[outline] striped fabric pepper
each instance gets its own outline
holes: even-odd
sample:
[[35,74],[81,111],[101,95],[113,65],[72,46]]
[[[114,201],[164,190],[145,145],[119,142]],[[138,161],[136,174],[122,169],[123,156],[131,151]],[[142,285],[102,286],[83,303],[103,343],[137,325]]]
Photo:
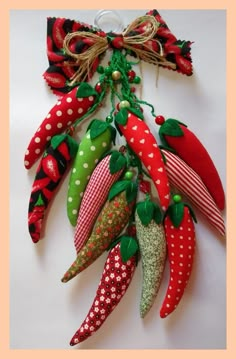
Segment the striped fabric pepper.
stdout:
[[[119,178],[124,170],[125,160],[121,162],[122,167],[116,171],[111,173],[111,170],[109,165],[111,161],[114,156],[119,151],[114,151],[113,155],[109,154],[100,161],[94,170],[90,178],[84,193],[79,211],[76,227],[75,229],[74,242],[77,253],[79,252],[88,239],[92,231],[93,227],[98,215],[106,200],[111,187]],[[118,153],[118,158],[123,156],[121,153]]]
[[207,189],[199,175],[190,167],[179,157],[175,154],[167,150],[162,150],[166,160],[165,166],[170,183],[172,185],[179,191],[187,197],[201,212],[206,218],[209,222],[220,234],[220,235],[225,236],[225,225],[223,217],[214,200]]
[[135,200],[128,202],[126,194],[126,191],[122,191],[110,200],[108,199],[105,205],[101,211],[98,217],[90,237],[82,248],[78,254],[76,259],[71,266],[64,275],[61,282],[67,282],[85,269],[95,261],[108,247],[115,238],[120,234],[127,224],[129,220],[132,213],[133,208]]
[[207,150],[193,132],[188,129],[186,125],[174,119],[168,119],[160,125],[159,133],[162,143],[173,149],[179,157],[189,165],[201,178],[219,209],[223,211],[225,204],[225,199],[224,190],[217,170]]

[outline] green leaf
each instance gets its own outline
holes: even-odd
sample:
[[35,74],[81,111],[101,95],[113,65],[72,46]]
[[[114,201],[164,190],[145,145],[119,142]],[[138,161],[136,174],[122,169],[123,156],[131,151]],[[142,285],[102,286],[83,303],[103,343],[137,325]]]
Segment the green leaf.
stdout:
[[98,137],[107,130],[108,126],[109,126],[106,122],[99,120],[94,120],[91,125],[90,128],[90,136],[91,140],[92,140]]
[[138,215],[143,225],[146,226],[150,223],[153,218],[154,211],[154,207],[153,203],[149,200],[144,200],[146,201],[139,202],[136,207]]
[[167,119],[160,127],[159,131],[159,135],[161,136],[166,135],[175,137],[179,137],[184,135],[184,133],[180,126],[180,122],[174,119]]
[[127,122],[128,118],[128,110],[125,108],[121,108],[123,109],[120,109],[118,113],[117,113],[115,117],[115,121],[119,124],[123,126],[125,126]]
[[73,158],[76,156],[79,146],[79,145],[71,136],[67,135],[67,139],[69,148],[70,155],[72,159]]
[[67,136],[68,135],[63,134],[61,135],[56,135],[52,137],[51,142],[51,146],[54,150],[64,141]]
[[121,152],[117,151],[113,151],[110,159],[109,166],[110,173],[113,174],[119,171],[126,166],[127,162],[127,161],[125,157]]
[[192,208],[189,204],[184,203],[185,206],[188,207],[190,214],[193,219],[195,223],[197,223],[197,219],[195,214]]
[[160,224],[162,221],[162,214],[161,210],[157,204],[155,203],[153,203],[154,209],[153,214],[153,218],[156,223],[156,224]]
[[117,144],[115,143],[116,139],[116,132],[117,132],[115,128],[113,126],[109,125],[109,128],[111,132],[111,137],[113,145]]
[[137,108],[130,107],[129,110],[131,112],[137,116],[139,118],[143,120],[144,120],[144,117],[142,111]]
[[98,94],[97,92],[91,85],[86,82],[82,82],[79,86],[78,91],[77,89],[76,97],[79,98],[86,98],[90,96],[97,96]]
[[129,183],[126,189],[126,198],[128,203],[129,203],[133,202],[136,198],[138,189],[137,183],[130,181],[129,182]]
[[121,242],[120,249],[122,262],[126,262],[137,252],[138,248],[138,244],[135,238],[127,236],[122,236],[121,238]]
[[169,216],[175,228],[179,227],[179,226],[182,221],[184,214],[184,203],[182,202],[178,203],[175,203],[169,206],[167,213]]
[[111,200],[117,195],[125,190],[126,190],[127,187],[130,182],[129,180],[122,180],[117,182],[111,187],[108,197],[109,202]]

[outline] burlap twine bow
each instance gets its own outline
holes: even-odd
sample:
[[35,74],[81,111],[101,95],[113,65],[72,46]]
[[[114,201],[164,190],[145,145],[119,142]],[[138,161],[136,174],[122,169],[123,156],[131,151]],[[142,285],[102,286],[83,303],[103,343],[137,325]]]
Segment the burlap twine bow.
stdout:
[[[85,81],[91,71],[95,60],[97,59],[109,49],[129,50],[139,59],[155,65],[162,65],[176,70],[176,65],[171,62],[166,60],[161,42],[154,38],[157,32],[160,23],[156,20],[154,16],[149,15],[145,15],[135,19],[121,34],[106,33],[102,32],[99,35],[91,32],[83,31],[77,31],[66,35],[64,39],[63,47],[66,54],[73,58],[74,62],[67,61],[67,66],[74,66],[78,65],[78,69],[71,78],[70,85],[80,82]],[[90,40],[90,46],[84,51],[80,53],[73,52],[70,47],[72,41],[77,39],[85,39]],[[155,51],[148,43],[149,39],[157,43],[159,51]],[[142,25],[143,23],[143,32],[138,34],[136,32],[133,36],[132,32]]]

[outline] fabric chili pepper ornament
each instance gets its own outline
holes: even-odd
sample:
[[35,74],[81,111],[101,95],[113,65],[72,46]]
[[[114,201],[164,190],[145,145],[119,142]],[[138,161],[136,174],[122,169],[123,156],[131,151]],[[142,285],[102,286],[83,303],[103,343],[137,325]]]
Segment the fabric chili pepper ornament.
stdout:
[[68,270],[64,275],[61,282],[67,282],[85,269],[95,261],[109,246],[114,239],[119,235],[129,222],[135,202],[137,194],[137,187],[135,183],[129,180],[123,180],[115,183],[111,189],[106,203],[102,209],[97,219],[90,237],[79,252],[76,259]]
[[87,339],[99,329],[112,312],[117,306],[127,291],[133,277],[136,268],[138,245],[134,237],[123,236],[116,241],[114,246],[110,250],[106,260],[100,281],[96,293],[93,303],[85,319],[70,341],[70,345],[73,346]]
[[225,199],[224,192],[220,177],[210,156],[206,149],[197,137],[188,129],[186,125],[174,119],[168,119],[160,125],[159,133],[162,143],[173,149],[178,155],[182,159],[198,174],[209,191],[219,209],[223,211],[225,204]]
[[185,288],[190,278],[193,265],[195,246],[195,231],[194,222],[196,219],[194,214],[190,207],[182,202],[180,195],[174,195],[173,198],[174,203],[170,205],[165,216],[164,223],[165,234],[167,243],[168,257],[170,268],[170,276],[167,291],[162,305],[160,311],[161,318],[165,318],[176,309],[184,293]]
[[29,144],[25,154],[24,164],[26,169],[30,169],[43,152],[53,136],[62,133],[80,121],[93,111],[96,107],[96,102],[98,94],[92,86],[84,84],[81,85],[72,89],[69,93],[64,95],[49,112],[36,131]]
[[163,277],[166,259],[166,246],[165,233],[162,221],[162,214],[158,206],[150,200],[149,195],[145,200],[138,203],[136,209],[135,215],[136,233],[139,246],[140,254],[142,265],[142,290],[140,304],[140,314],[143,319],[151,308],[155,300]]
[[88,130],[81,140],[77,154],[73,162],[72,168],[70,176],[67,197],[67,214],[71,224],[75,227],[77,220],[79,207],[89,179],[98,162],[106,151],[107,153],[110,148],[114,133],[115,129],[107,123],[100,120],[94,120],[90,125]]
[[55,136],[51,139],[49,147],[45,151],[43,156],[37,169],[35,179],[33,183],[29,204],[28,215],[28,220],[29,232],[34,243],[38,242],[41,236],[41,231],[46,210],[58,187],[71,161],[76,154],[78,147],[77,143],[70,135],[64,134],[66,135],[59,135]]
[[161,150],[164,155],[166,160],[165,162],[165,166],[170,184],[187,197],[201,212],[206,218],[213,227],[219,232],[221,236],[225,236],[225,226],[223,217],[214,200],[207,189],[199,175],[191,168],[180,158],[175,154],[167,150],[163,149]]
[[119,178],[124,170],[126,164],[126,160],[124,156],[121,152],[117,151],[112,151],[112,153],[106,156],[98,163],[91,176],[87,185],[82,199],[75,230],[74,241],[75,247],[78,254],[80,250],[89,238],[98,215],[108,197],[109,192],[112,186]]

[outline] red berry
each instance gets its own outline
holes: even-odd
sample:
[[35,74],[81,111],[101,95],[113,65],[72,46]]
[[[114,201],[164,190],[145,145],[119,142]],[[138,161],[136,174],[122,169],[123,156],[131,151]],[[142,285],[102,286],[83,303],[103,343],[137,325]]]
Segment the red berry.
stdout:
[[151,187],[150,182],[143,180],[141,182],[140,180],[139,187],[140,191],[146,194],[146,193],[150,193]]
[[162,125],[165,121],[165,120],[164,116],[160,115],[155,118],[155,123],[159,125]]
[[98,82],[95,86],[95,90],[99,93],[101,93],[102,89],[101,83]]
[[132,82],[136,75],[135,71],[131,70],[130,69],[127,73],[129,81]]

